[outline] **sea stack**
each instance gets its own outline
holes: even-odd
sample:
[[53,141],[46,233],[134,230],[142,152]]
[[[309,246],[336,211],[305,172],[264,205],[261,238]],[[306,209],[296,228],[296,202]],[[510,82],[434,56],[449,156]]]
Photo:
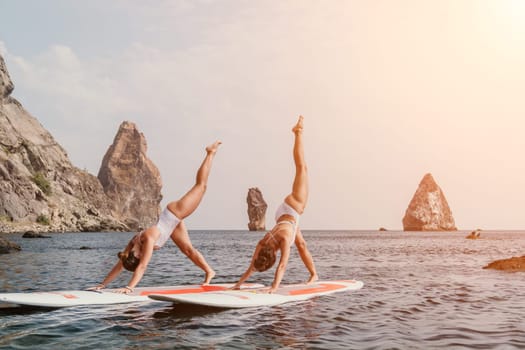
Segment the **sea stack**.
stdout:
[[453,216],[443,192],[429,172],[422,179],[407,209],[404,217],[402,221],[403,223],[404,231],[455,231],[457,230]]
[[127,230],[126,226],[111,217],[107,198],[98,179],[94,176],[73,166],[66,152],[53,137],[11,94],[14,89],[14,85],[10,78],[4,59],[0,55],[0,228],[1,232],[51,232],[104,231]]
[[261,191],[257,188],[250,188],[247,196],[248,212],[249,220],[248,227],[250,231],[261,231],[265,230],[265,217],[267,208],[267,204],[264,199]]
[[113,215],[133,230],[141,230],[155,223],[160,213],[160,207],[162,183],[159,170],[147,156],[147,144],[144,135],[139,132],[135,124],[125,120],[120,126],[112,144],[104,156],[99,172],[98,177],[107,196],[112,199],[111,210]]

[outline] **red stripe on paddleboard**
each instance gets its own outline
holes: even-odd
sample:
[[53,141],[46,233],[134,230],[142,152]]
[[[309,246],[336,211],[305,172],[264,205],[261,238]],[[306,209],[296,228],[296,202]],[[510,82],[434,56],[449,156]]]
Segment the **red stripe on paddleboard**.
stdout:
[[225,292],[227,293],[222,293],[219,295],[226,295],[234,297],[239,299],[248,300],[250,299],[250,297],[242,295],[236,294],[235,291],[230,292],[232,293]]
[[195,287],[191,288],[159,290],[149,290],[143,291],[139,294],[142,296],[145,296],[153,294],[178,294],[199,293],[203,292],[220,291],[225,290],[228,288],[221,286],[211,286],[206,286]]
[[331,291],[341,289],[346,287],[346,285],[335,284],[331,283],[332,284],[321,284],[317,286],[314,287],[297,290],[293,290],[288,292],[288,295],[298,295],[311,294],[321,292]]
[[77,299],[78,297],[72,294],[66,294],[58,292],[48,292],[46,293],[53,294],[63,296],[64,298],[71,299]]

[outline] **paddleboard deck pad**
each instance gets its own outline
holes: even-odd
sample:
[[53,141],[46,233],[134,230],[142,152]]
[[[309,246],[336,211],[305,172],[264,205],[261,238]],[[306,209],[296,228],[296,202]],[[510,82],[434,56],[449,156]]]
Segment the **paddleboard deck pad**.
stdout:
[[[99,291],[77,290],[69,290],[42,292],[12,293],[0,293],[0,302],[19,305],[57,308],[84,305],[100,305],[152,301],[147,297],[152,294],[159,295],[179,295],[187,293],[195,294],[228,290],[235,284],[228,284],[192,285],[165,286],[155,287],[143,287],[135,288],[133,292],[128,294],[115,293],[117,289],[103,289]],[[243,288],[263,287],[260,284],[243,284]]]
[[340,292],[357,290],[363,287],[364,283],[360,281],[352,280],[336,280],[332,281],[318,281],[312,284],[283,285],[270,295],[266,292],[268,288],[263,287],[237,290],[222,290],[205,293],[169,294],[156,294],[152,293],[148,297],[155,300],[164,301],[181,304],[190,304],[221,308],[242,308],[268,306],[278,305],[289,302],[306,300],[315,297]]

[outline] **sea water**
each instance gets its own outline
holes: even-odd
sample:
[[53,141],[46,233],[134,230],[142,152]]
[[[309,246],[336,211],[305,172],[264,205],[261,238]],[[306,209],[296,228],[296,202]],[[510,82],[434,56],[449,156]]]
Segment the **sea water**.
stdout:
[[[482,231],[480,240],[465,240],[466,232],[448,232],[434,233],[387,231],[305,231],[304,233],[321,279],[358,279],[366,283],[360,291],[338,293],[305,301],[270,307],[236,310],[222,310],[157,302],[103,306],[84,306],[60,309],[23,308],[0,304],[0,349],[377,349],[502,349],[525,348],[525,273],[512,273],[481,269],[492,260],[524,255],[525,232]],[[0,256],[0,292],[24,292],[87,288],[101,282],[116,261],[118,251],[123,248],[133,233],[61,233],[46,239],[24,239],[17,235],[2,235],[22,246],[23,251]],[[235,282],[247,267],[256,244],[264,232],[215,231],[189,231],[192,242],[216,271],[215,283]],[[140,286],[195,284],[203,282],[204,274],[185,257],[170,241],[162,250],[155,252]],[[308,279],[308,273],[294,247],[283,283],[297,283]],[[264,273],[255,273],[249,281],[269,285],[273,278],[273,269]],[[131,274],[125,272],[109,287],[121,287],[127,284]]]

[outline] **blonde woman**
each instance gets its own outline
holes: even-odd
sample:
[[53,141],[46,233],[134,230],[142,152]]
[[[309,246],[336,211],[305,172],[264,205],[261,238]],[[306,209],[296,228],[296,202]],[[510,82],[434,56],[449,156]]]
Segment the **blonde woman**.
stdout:
[[179,200],[170,202],[161,214],[156,225],[150,227],[134,236],[123,251],[118,254],[119,260],[101,283],[90,289],[99,290],[105,287],[112,281],[125,269],[134,272],[127,286],[117,290],[117,292],[126,294],[130,293],[143,277],[154,250],[160,249],[170,237],[177,246],[191,261],[205,272],[204,285],[209,284],[216,272],[210,267],[200,252],[192,246],[185,224],[183,220],[195,211],[204,196],[213,159],[221,142],[217,141],[206,148],[206,157],[197,172],[195,185]]
[[252,273],[256,271],[262,272],[267,270],[273,266],[276,260],[276,253],[280,250],[280,259],[275,274],[273,282],[268,292],[273,293],[278,288],[285,273],[290,254],[291,247],[294,243],[298,249],[299,254],[303,262],[310,273],[310,276],[306,283],[312,283],[319,279],[314,264],[312,257],[308,249],[299,226],[299,219],[305,208],[308,196],[308,182],[307,169],[304,157],[303,134],[303,118],[301,115],[292,130],[295,136],[293,155],[296,171],[292,189],[292,193],[285,197],[284,201],[278,208],[275,215],[276,225],[258,242],[249,267],[232,289],[239,289],[242,283],[247,280]]

